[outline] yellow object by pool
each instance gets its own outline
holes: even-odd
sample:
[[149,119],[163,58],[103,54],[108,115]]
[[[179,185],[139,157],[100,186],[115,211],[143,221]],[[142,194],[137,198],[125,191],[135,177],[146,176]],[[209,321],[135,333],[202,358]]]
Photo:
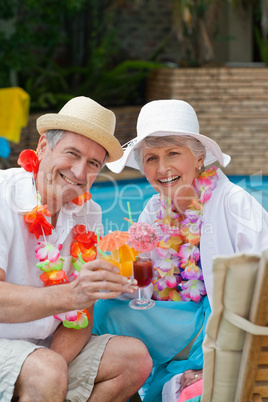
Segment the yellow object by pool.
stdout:
[[19,143],[20,139],[21,129],[27,125],[29,112],[30,100],[30,95],[21,88],[17,87],[11,87],[9,88],[0,88],[0,137],[3,137],[10,141],[15,143]]

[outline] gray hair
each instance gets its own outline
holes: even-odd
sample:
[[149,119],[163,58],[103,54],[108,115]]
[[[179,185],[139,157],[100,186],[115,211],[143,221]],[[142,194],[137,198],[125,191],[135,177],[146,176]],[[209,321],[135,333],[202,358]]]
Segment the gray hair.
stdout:
[[142,159],[142,151],[143,147],[148,148],[160,147],[164,147],[172,145],[183,147],[188,147],[195,157],[199,159],[206,156],[206,150],[203,144],[197,139],[191,136],[183,135],[184,136],[174,135],[167,136],[148,136],[140,143],[138,147],[134,149],[134,157],[138,165],[141,172],[144,173]]
[[48,141],[49,146],[52,151],[54,149],[56,145],[63,136],[65,132],[64,130],[56,129],[49,129],[51,130],[47,130],[45,134]]
[[[62,138],[65,135],[66,131],[67,130],[55,129],[50,129],[45,132],[46,138],[47,138],[50,149],[53,150],[57,144]],[[106,150],[106,154],[103,162],[100,169],[104,168],[103,167],[106,163],[108,157],[108,153]]]

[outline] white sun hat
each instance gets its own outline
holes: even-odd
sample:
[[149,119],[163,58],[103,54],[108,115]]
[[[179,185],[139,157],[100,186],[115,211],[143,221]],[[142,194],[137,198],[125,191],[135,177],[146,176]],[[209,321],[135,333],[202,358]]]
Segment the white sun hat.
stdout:
[[114,136],[115,126],[116,120],[115,115],[111,110],[107,109],[88,97],[80,96],[72,99],[66,103],[58,113],[51,113],[43,115],[37,119],[37,129],[40,135],[51,129],[65,130],[85,136],[101,145],[108,153],[107,161],[112,162],[122,157],[123,151],[119,141]]
[[184,135],[191,136],[199,140],[204,146],[206,150],[206,156],[203,164],[206,166],[217,161],[223,166],[227,166],[231,159],[229,155],[223,153],[217,143],[208,137],[199,133],[199,124],[197,116],[192,106],[185,101],[172,99],[166,100],[158,100],[150,102],[141,108],[137,122],[137,137],[127,143],[123,146],[124,154],[122,158],[115,162],[106,164],[110,170],[116,173],[120,173],[125,166],[131,167],[139,170],[133,151],[147,136],[164,136],[177,135],[182,136]]

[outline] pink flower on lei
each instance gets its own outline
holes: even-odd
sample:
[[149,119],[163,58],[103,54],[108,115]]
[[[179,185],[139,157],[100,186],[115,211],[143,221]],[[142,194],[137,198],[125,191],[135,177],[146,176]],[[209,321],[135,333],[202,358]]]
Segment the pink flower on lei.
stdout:
[[85,328],[88,324],[89,319],[90,317],[88,312],[85,308],[84,310],[69,311],[69,312],[56,315],[53,317],[63,322],[63,325],[68,328],[72,328],[76,329]]
[[161,278],[160,278],[155,282],[155,286],[157,286],[157,287],[160,292],[167,287],[172,288],[176,287],[178,284],[175,276],[166,275],[165,277]]
[[43,261],[47,259],[51,262],[53,262],[57,261],[60,255],[60,253],[59,253],[62,248],[62,244],[55,245],[49,244],[51,243],[46,244],[39,242],[38,241],[38,245],[35,249],[36,254],[35,257],[41,261]]
[[181,262],[185,264],[187,263],[190,258],[194,259],[197,261],[198,261],[200,257],[199,248],[194,245],[189,243],[184,243],[186,244],[181,245],[178,255],[181,259]]
[[166,249],[167,248],[162,248],[158,247],[156,250],[156,251],[158,255],[161,259],[169,259],[173,257],[174,255],[174,257],[178,256],[178,252],[172,248]]
[[169,272],[173,265],[178,266],[179,262],[179,260],[178,253],[173,249],[172,248],[166,249],[157,248],[157,254],[158,254],[160,258],[154,261],[154,266],[159,269],[162,273],[163,275],[165,272]]
[[185,279],[190,280],[194,280],[198,279],[202,280],[203,278],[202,270],[196,265],[194,260],[192,259],[186,264],[181,264],[181,266],[185,269],[181,273],[182,278]]
[[177,282],[175,277],[173,276],[169,276],[168,274],[165,278],[166,286],[170,288],[176,287],[177,286]]
[[205,286],[203,282],[199,280],[188,280],[188,281],[181,284],[182,291],[180,293],[181,299],[184,301],[188,301],[192,300],[196,302],[197,303],[200,301],[202,296],[206,295],[206,291]]
[[157,202],[154,204],[156,205],[160,202],[160,207],[157,213],[157,219],[162,220],[163,220],[168,217],[172,219],[176,219],[179,217],[179,213],[173,211],[173,203],[169,198],[165,197],[160,197],[160,201],[158,199]]
[[211,198],[212,194],[212,192],[216,186],[217,185],[218,177],[216,168],[211,168],[206,171],[202,173],[198,179],[195,179],[195,186],[197,190],[197,191],[201,193],[200,200],[203,203],[207,201]]
[[166,259],[166,260],[159,259],[154,262],[154,266],[159,269],[162,273],[163,274],[169,272],[173,264],[172,263],[170,259]]
[[202,217],[203,213],[203,207],[199,209],[187,209],[185,212],[185,218],[181,223],[182,225],[191,223],[192,224],[196,224],[197,227],[201,227],[203,221]]
[[175,226],[173,226],[162,224],[158,224],[158,228],[162,231],[162,234],[159,234],[159,239],[162,240],[167,241],[171,238],[169,237],[179,236],[180,234],[180,228]]

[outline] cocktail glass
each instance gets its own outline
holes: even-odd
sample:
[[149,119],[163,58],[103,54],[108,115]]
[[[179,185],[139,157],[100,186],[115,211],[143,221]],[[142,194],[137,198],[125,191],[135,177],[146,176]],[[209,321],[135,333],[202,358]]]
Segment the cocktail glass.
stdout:
[[144,288],[148,286],[152,282],[153,276],[153,264],[151,258],[139,256],[133,263],[133,274],[138,283],[139,288],[138,289],[138,298],[130,301],[129,305],[131,308],[140,310],[152,308],[156,303],[152,300],[144,297]]
[[133,275],[133,262],[135,259],[135,252],[132,248],[127,245],[123,245],[116,250],[112,250],[111,252],[105,252],[105,255],[100,254],[100,258],[104,259],[109,262],[110,262],[119,268],[120,271],[119,274],[126,277],[131,278]]

